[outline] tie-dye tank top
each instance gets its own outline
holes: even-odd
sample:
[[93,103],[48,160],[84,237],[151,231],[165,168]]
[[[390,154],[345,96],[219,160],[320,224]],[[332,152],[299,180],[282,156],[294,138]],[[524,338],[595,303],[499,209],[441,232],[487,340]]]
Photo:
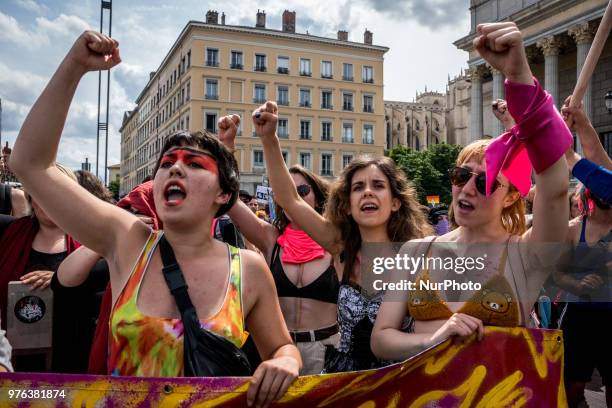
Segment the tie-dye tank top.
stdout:
[[[119,296],[111,312],[110,327],[111,332],[109,365],[112,375],[139,376],[174,377],[183,375],[183,324],[181,319],[163,318],[144,315],[137,307],[137,301],[140,285],[163,232],[153,232],[145,245],[123,290]],[[206,320],[200,320],[202,327],[223,336],[239,348],[243,345],[248,335],[244,328],[241,298],[241,265],[239,249],[228,245],[230,268],[229,280],[224,300],[218,312]]]

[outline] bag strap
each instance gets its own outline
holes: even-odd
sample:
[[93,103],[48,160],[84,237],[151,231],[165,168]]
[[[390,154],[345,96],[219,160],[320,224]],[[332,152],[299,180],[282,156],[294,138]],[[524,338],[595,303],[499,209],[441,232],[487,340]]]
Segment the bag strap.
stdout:
[[188,294],[188,288],[183,275],[172,248],[166,239],[165,235],[162,236],[159,242],[160,250],[163,266],[162,270],[167,284],[174,298],[182,316],[190,309],[195,309]]

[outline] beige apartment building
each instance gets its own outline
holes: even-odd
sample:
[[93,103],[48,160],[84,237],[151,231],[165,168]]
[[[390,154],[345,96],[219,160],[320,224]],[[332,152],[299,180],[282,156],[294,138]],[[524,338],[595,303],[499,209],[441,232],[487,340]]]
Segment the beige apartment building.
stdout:
[[281,30],[266,28],[266,13],[258,11],[254,27],[226,25],[224,16],[209,10],[205,22],[189,21],[156,72],[151,73],[149,82],[136,100],[137,106],[132,112],[126,112],[120,132],[122,137],[121,194],[126,193],[151,173],[165,137],[180,129],[216,131],[218,118],[225,115],[238,114],[242,121],[236,141],[236,157],[240,167],[242,188],[252,191],[265,179],[265,165],[261,142],[255,135],[250,117],[253,110],[267,100],[275,100],[279,106],[278,134],[286,161],[289,165],[300,164],[325,177],[335,177],[355,156],[363,154],[383,154],[385,143],[385,121],[383,95],[383,57],[389,48],[372,44],[372,33],[365,29],[363,43],[348,41],[347,31],[339,31],[336,40],[295,32],[295,12],[284,11]]

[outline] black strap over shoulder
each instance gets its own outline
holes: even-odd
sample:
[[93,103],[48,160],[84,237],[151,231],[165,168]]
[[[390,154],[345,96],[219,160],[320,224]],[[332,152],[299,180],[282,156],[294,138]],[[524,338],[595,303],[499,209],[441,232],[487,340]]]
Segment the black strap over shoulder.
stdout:
[[184,279],[183,275],[172,248],[164,235],[161,238],[159,243],[161,256],[163,265],[164,265],[162,270],[167,284],[173,296],[182,315],[189,309],[195,309],[188,294],[188,287]]
[[171,246],[163,234],[159,242],[164,277],[180,311],[184,327],[184,376],[247,376],[251,374],[251,367],[245,354],[226,338],[201,327],[195,308],[188,294],[188,287]]

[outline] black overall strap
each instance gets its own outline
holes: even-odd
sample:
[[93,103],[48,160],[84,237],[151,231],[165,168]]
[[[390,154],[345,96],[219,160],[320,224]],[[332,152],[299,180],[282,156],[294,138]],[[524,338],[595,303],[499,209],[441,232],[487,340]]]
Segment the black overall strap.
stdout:
[[159,242],[161,256],[163,265],[164,265],[162,270],[167,284],[171,292],[182,315],[188,310],[194,308],[194,307],[188,294],[188,288],[183,275],[172,248],[166,239],[165,235],[162,236]]

